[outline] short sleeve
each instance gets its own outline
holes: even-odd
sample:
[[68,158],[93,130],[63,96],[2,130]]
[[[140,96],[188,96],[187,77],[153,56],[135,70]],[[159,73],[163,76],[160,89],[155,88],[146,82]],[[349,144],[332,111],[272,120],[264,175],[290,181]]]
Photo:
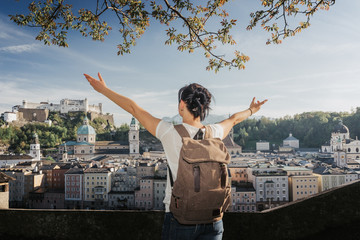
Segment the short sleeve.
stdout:
[[223,139],[224,132],[223,127],[219,124],[213,124],[209,126],[212,128],[213,135],[213,138],[218,138]]
[[161,120],[158,125],[156,129],[156,137],[161,141],[162,141],[164,137],[170,130],[170,129],[174,128],[172,123],[167,122],[163,120]]

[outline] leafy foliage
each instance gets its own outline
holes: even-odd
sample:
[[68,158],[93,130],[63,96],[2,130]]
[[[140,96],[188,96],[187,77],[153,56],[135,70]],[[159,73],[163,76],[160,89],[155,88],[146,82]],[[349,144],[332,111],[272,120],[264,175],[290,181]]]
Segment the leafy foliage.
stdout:
[[[25,14],[10,15],[12,21],[22,26],[39,27],[40,31],[36,39],[47,45],[53,44],[63,47],[68,47],[67,34],[69,30],[79,31],[83,36],[102,41],[112,28],[105,19],[110,16],[116,17],[120,26],[119,30],[122,40],[117,46],[119,55],[131,52],[130,48],[136,44],[136,39],[140,38],[150,24],[150,17],[167,26],[166,34],[168,38],[164,43],[168,45],[176,44],[179,51],[186,51],[190,53],[199,48],[203,50],[208,62],[207,70],[219,71],[222,67],[244,69],[249,57],[237,50],[235,51],[232,59],[226,59],[224,55],[216,54],[215,50],[218,45],[235,45],[236,43],[230,32],[236,24],[237,19],[231,19],[225,6],[230,0],[209,0],[205,1],[177,0],[148,1],[130,0],[97,0],[95,9],[91,10],[83,8],[76,10],[64,0],[43,0],[30,3],[28,7],[29,12]],[[260,22],[265,31],[272,32],[271,38],[266,43],[281,43],[280,37],[285,38],[296,34],[310,25],[310,19],[317,10],[321,9],[328,10],[330,6],[334,4],[336,0],[260,0],[262,9],[250,14],[251,20],[247,29],[250,30]],[[299,15],[305,16],[305,21],[298,23],[295,28],[290,28],[289,18]],[[213,29],[215,25],[209,22],[217,22],[218,26]],[[182,23],[182,28],[178,28],[178,22]],[[279,25],[284,25],[280,29]]]
[[[293,36],[297,33],[306,28],[310,26],[310,20],[314,13],[320,9],[325,10],[329,10],[329,7],[335,4],[335,0],[261,0],[264,10],[259,10],[254,13],[249,14],[252,18],[250,24],[246,29],[250,30],[260,22],[263,29],[269,32],[272,32],[271,39],[268,39],[267,44],[273,43],[278,44],[282,42],[280,38],[281,37],[284,39],[288,37]],[[297,16],[298,15],[302,15],[306,18],[302,21],[292,29],[290,26],[289,18]],[[283,20],[282,22],[278,21],[281,17]],[[278,23],[282,23],[282,26],[278,26]]]
[[255,150],[255,143],[260,140],[265,140],[277,146],[281,144],[284,139],[288,137],[291,132],[300,142],[300,147],[318,148],[326,142],[330,140],[331,134],[341,119],[346,126],[347,126],[353,139],[360,134],[360,128],[359,124],[360,118],[360,107],[355,112],[351,113],[342,112],[338,113],[334,112],[306,112],[290,117],[289,116],[277,119],[262,118],[258,120],[254,119],[249,119],[242,122],[234,127],[234,141],[248,150]]

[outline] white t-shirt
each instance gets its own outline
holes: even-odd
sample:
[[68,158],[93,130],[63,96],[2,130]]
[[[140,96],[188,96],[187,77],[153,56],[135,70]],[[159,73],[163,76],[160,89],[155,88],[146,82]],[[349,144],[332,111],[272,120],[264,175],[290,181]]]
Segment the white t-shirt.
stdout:
[[[180,152],[182,145],[182,141],[180,136],[174,127],[173,124],[162,120],[158,125],[156,129],[156,136],[162,143],[164,149],[168,164],[172,172],[173,179],[175,182],[177,174]],[[165,211],[167,212],[171,211],[169,209],[171,197],[171,187],[169,175],[169,170],[168,168],[167,181],[167,186],[166,186],[164,202],[165,206]],[[210,126],[212,130],[213,137],[222,139],[224,132],[222,126],[218,124],[212,124],[208,126]],[[188,124],[183,123],[189,134],[192,139],[200,129]],[[202,130],[205,131],[205,129]]]

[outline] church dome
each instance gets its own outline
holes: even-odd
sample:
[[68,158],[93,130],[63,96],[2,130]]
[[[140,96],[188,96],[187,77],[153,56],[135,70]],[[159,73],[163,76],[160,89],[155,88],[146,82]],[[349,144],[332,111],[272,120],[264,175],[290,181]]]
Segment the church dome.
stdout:
[[349,133],[349,131],[348,127],[345,126],[342,121],[339,121],[338,125],[335,127],[335,132],[342,133]]
[[77,133],[77,135],[95,135],[96,133],[93,127],[88,124],[88,120],[86,116],[84,119],[84,124],[78,128]]
[[93,127],[89,125],[83,125],[79,127],[77,131],[78,136],[79,135],[83,134],[85,135],[89,135],[96,134],[96,133]]

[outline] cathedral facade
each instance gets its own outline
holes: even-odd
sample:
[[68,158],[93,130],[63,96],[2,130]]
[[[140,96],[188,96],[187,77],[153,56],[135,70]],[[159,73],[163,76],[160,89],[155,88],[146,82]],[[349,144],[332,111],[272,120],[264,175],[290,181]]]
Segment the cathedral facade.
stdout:
[[331,138],[328,144],[322,146],[320,150],[324,153],[329,153],[333,155],[336,166],[343,168],[343,167],[350,168],[360,168],[360,142],[356,136],[355,140],[350,138],[350,133],[348,127],[345,126],[341,120],[331,134]]
[[94,128],[90,125],[87,117],[84,117],[83,125],[78,128],[77,131],[76,141],[69,141],[60,145],[58,149],[58,160],[66,162],[70,159],[86,160],[90,160],[98,155],[113,155],[138,156],[140,155],[139,148],[139,127],[134,117],[132,118],[130,126],[129,135],[129,145],[123,145],[118,142],[114,141],[96,141],[96,132]]

